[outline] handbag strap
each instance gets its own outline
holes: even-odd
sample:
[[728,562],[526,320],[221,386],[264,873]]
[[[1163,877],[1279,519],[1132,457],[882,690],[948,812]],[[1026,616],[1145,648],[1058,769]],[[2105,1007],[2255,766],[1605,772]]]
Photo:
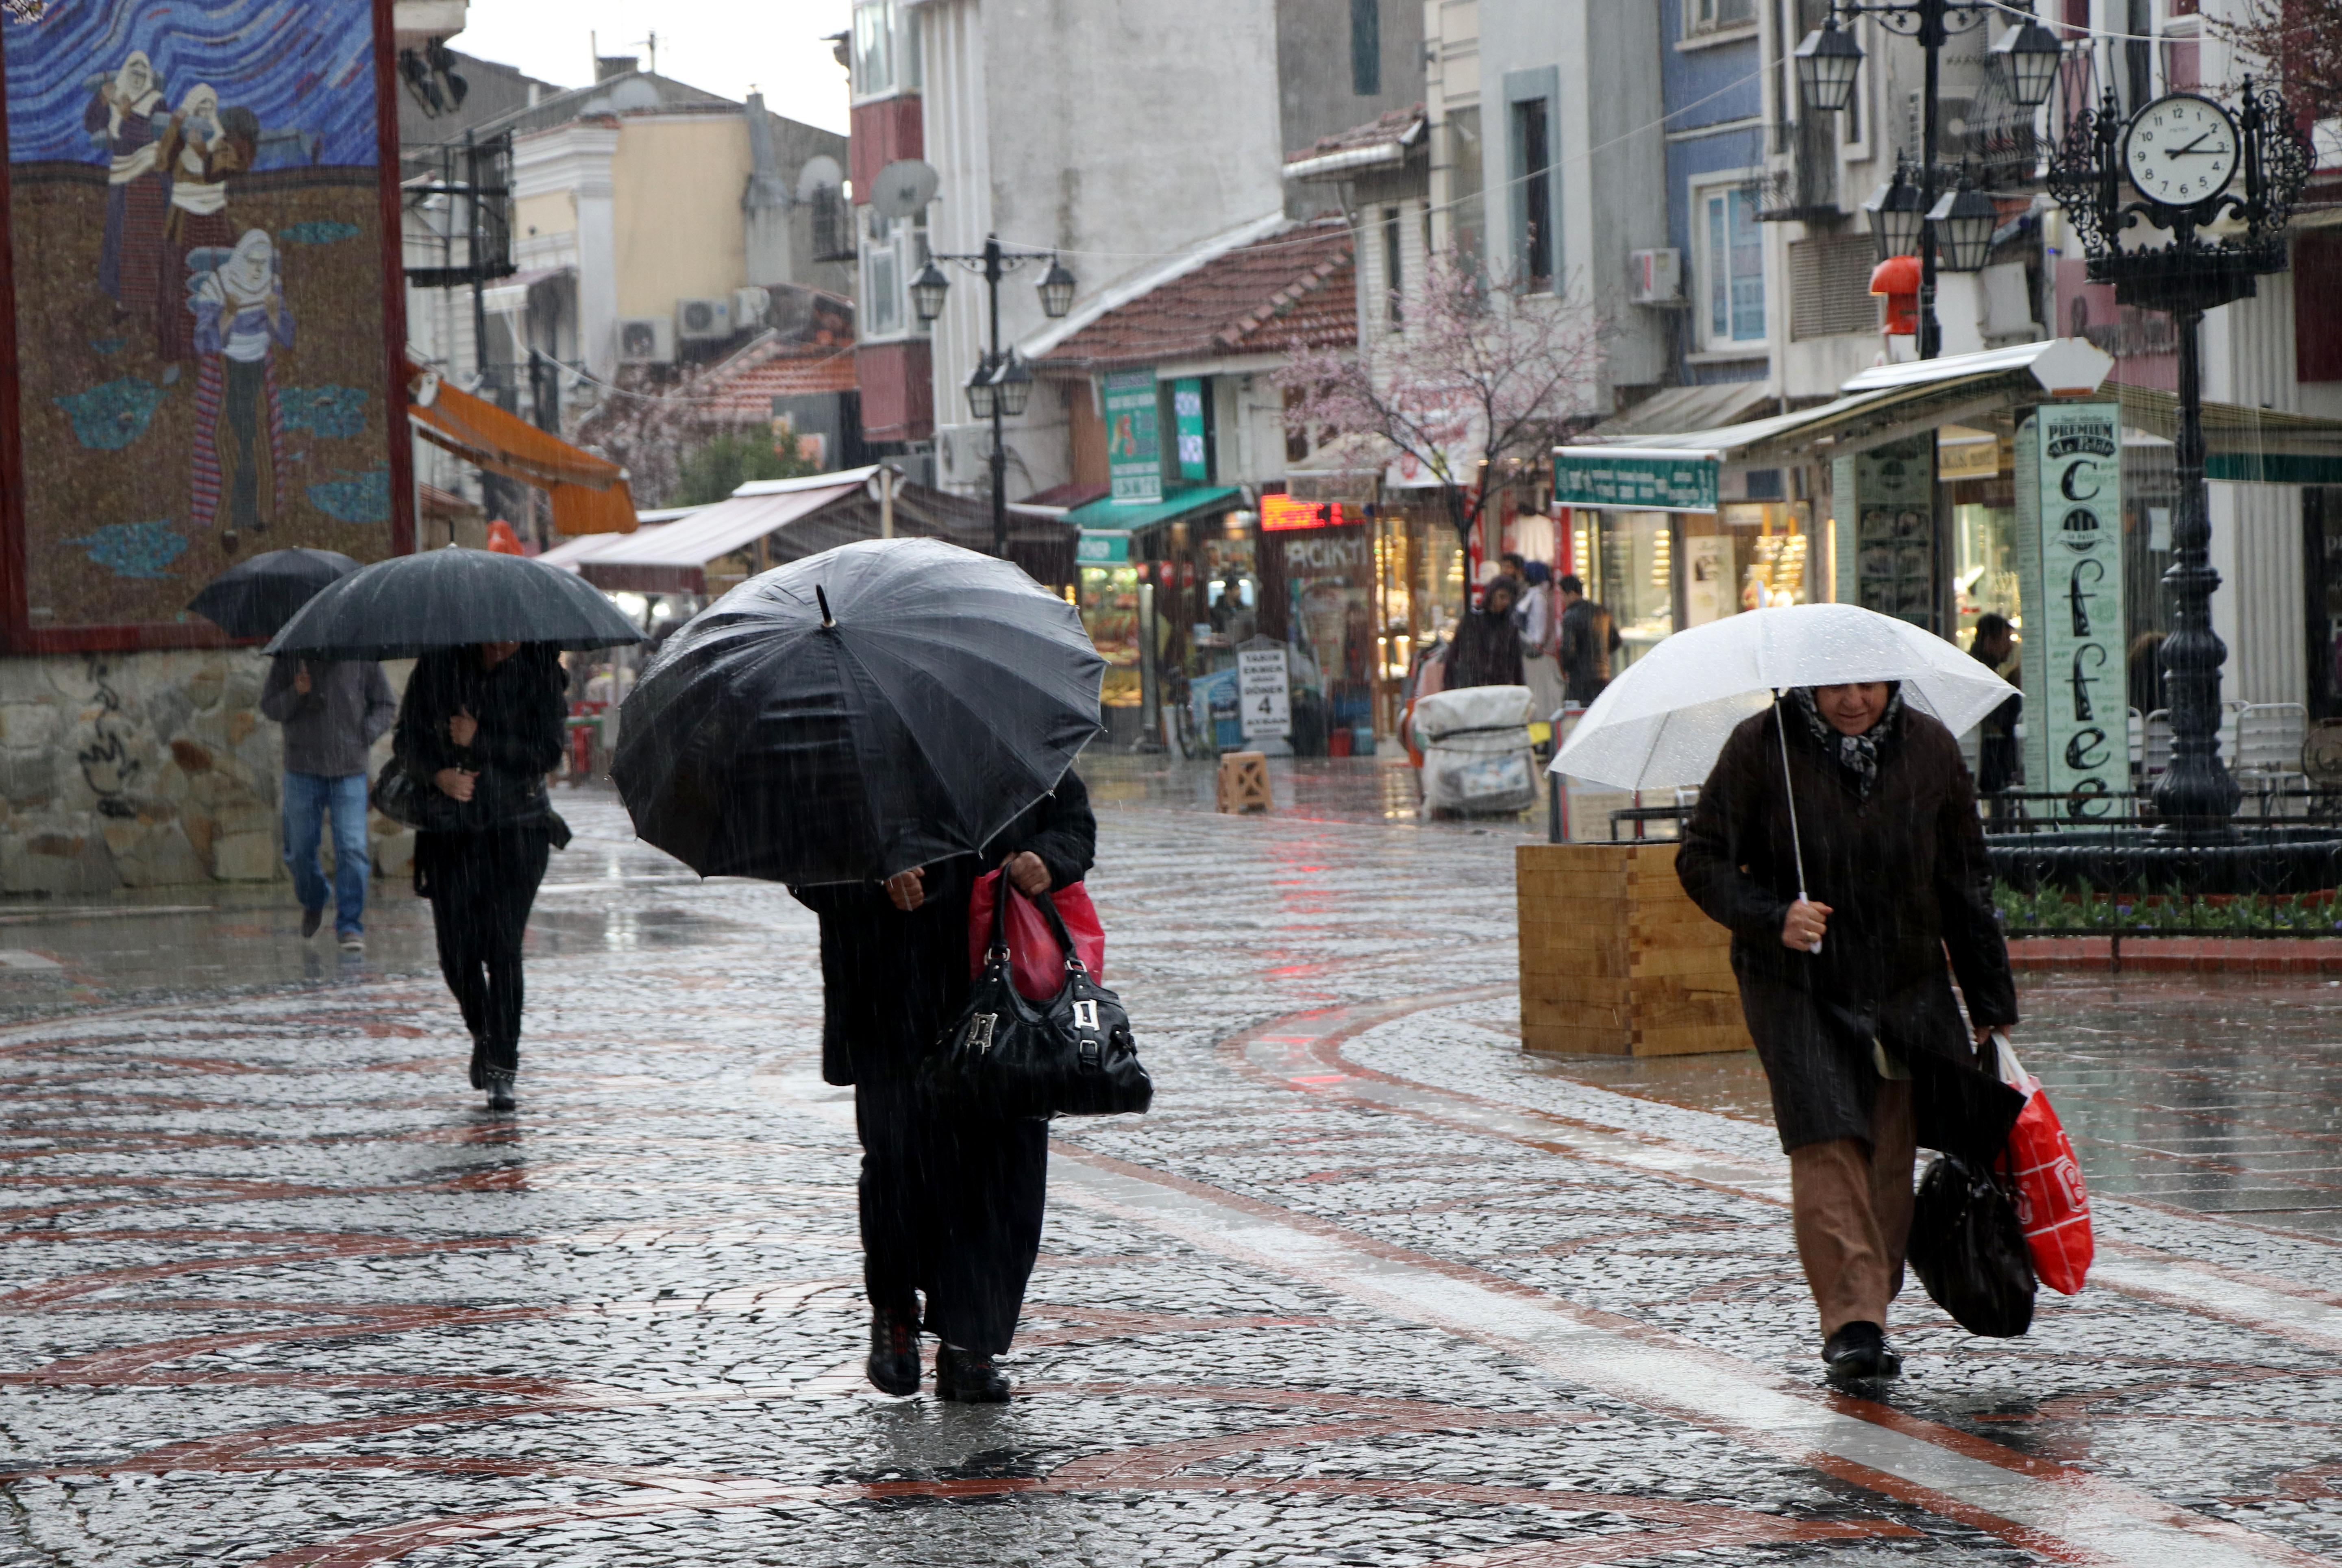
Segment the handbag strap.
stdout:
[[988,955],[989,959],[1005,962],[1010,959],[1011,951],[1006,932],[1006,911],[1009,900],[1015,891],[1004,869],[995,872],[994,906]]
[[1004,957],[1010,951],[1006,935],[1006,910],[1011,898],[1026,897],[1038,908],[1058,943],[1068,970],[1087,973],[1079,958],[1073,940],[1049,893],[1036,897],[1021,894],[1004,869],[997,871],[990,954]]

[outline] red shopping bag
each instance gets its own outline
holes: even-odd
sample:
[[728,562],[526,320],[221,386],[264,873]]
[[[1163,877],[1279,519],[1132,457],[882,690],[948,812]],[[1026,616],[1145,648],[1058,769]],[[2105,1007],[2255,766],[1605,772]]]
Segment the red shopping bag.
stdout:
[[2001,1078],[2028,1097],[2011,1133],[2001,1168],[2011,1179],[2017,1213],[2040,1282],[2070,1296],[2081,1291],[2095,1251],[2087,1188],[2071,1144],[2038,1081],[2024,1071],[2005,1037],[1995,1034]]
[[[1046,920],[1031,899],[1012,890],[1006,930],[1013,955],[1013,982],[1019,994],[1037,1003],[1055,1000],[1065,983],[1064,952]],[[1048,895],[1074,941],[1076,952],[1094,980],[1103,985],[1104,939],[1102,926],[1084,884],[1077,882]],[[977,879],[971,895],[968,923],[971,979],[981,972],[988,946],[1001,873],[996,869]]]

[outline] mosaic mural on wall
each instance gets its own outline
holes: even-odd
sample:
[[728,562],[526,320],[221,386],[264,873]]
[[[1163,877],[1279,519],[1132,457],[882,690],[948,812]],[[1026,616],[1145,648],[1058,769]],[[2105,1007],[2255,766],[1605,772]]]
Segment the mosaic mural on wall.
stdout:
[[17,624],[32,633],[184,623],[185,603],[207,579],[249,554],[297,544],[336,549],[366,561],[402,548],[406,432],[394,407],[385,319],[398,281],[385,277],[381,187],[386,167],[378,120],[375,0],[67,0],[30,19],[0,21],[5,60],[9,244],[17,343],[25,578]]

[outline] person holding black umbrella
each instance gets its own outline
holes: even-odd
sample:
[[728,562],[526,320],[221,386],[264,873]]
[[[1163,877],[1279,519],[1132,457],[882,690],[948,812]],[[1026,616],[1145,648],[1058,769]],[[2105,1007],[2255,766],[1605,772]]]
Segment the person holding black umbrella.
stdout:
[[423,787],[438,794],[430,827],[417,830],[414,872],[416,892],[430,900],[442,970],[473,1038],[470,1081],[498,1111],[514,1108],[524,991],[522,942],[533,900],[555,844],[566,844],[569,831],[551,807],[544,779],[561,759],[567,712],[563,673],[551,646],[505,641],[427,652],[418,660],[398,714],[395,760]]
[[264,716],[282,725],[284,732],[283,852],[303,911],[302,936],[313,937],[321,925],[328,890],[318,860],[324,821],[330,815],[334,837],[335,932],[343,952],[364,952],[364,913],[371,861],[368,830],[368,749],[391,726],[398,705],[380,664],[371,660],[314,660],[292,654],[274,658],[259,704]]

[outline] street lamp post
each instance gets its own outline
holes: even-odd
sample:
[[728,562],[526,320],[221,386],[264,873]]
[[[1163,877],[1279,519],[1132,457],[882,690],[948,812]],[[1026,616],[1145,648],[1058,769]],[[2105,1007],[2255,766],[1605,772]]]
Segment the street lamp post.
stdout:
[[988,459],[995,554],[1006,559],[1008,553],[1006,490],[1005,418],[1023,416],[1034,384],[1031,370],[1015,352],[1002,350],[998,286],[1006,275],[1026,262],[1046,259],[1050,265],[1037,289],[1045,314],[1054,319],[1068,314],[1076,286],[1076,279],[1053,251],[1022,250],[1004,246],[996,235],[987,235],[982,252],[972,254],[935,253],[910,286],[915,310],[923,323],[931,324],[941,313],[950,285],[936,261],[955,262],[982,276],[987,289],[988,345],[965,387],[971,416],[990,425],[992,440]]
[[[1990,212],[1989,199],[1967,187],[1945,194],[1948,172],[1937,164],[1940,51],[1952,36],[1975,29],[2000,5],[1938,0],[1834,0],[1828,16],[1793,51],[1803,99],[1811,109],[1841,112],[1851,103],[1864,53],[1839,19],[1870,15],[1891,31],[1916,39],[1924,52],[1922,144],[1915,170],[1897,169],[1897,186],[1912,172],[1918,177],[1916,198],[1887,186],[1872,198],[1873,223],[1882,248],[1909,232],[1904,224],[1882,225],[1880,216],[1898,217],[1913,209],[1925,216],[1915,236],[1920,264],[1917,349],[1922,359],[1938,357],[1942,334],[1935,307],[1940,251],[1955,232],[1969,239],[1979,209]],[[2045,100],[2055,79],[2059,46],[2055,35],[2028,18],[2002,39],[1993,51],[2011,97],[2023,107],[2035,107]],[[1940,262],[1948,270],[1980,269],[1992,230],[1986,228],[1986,246],[1966,246]]]

